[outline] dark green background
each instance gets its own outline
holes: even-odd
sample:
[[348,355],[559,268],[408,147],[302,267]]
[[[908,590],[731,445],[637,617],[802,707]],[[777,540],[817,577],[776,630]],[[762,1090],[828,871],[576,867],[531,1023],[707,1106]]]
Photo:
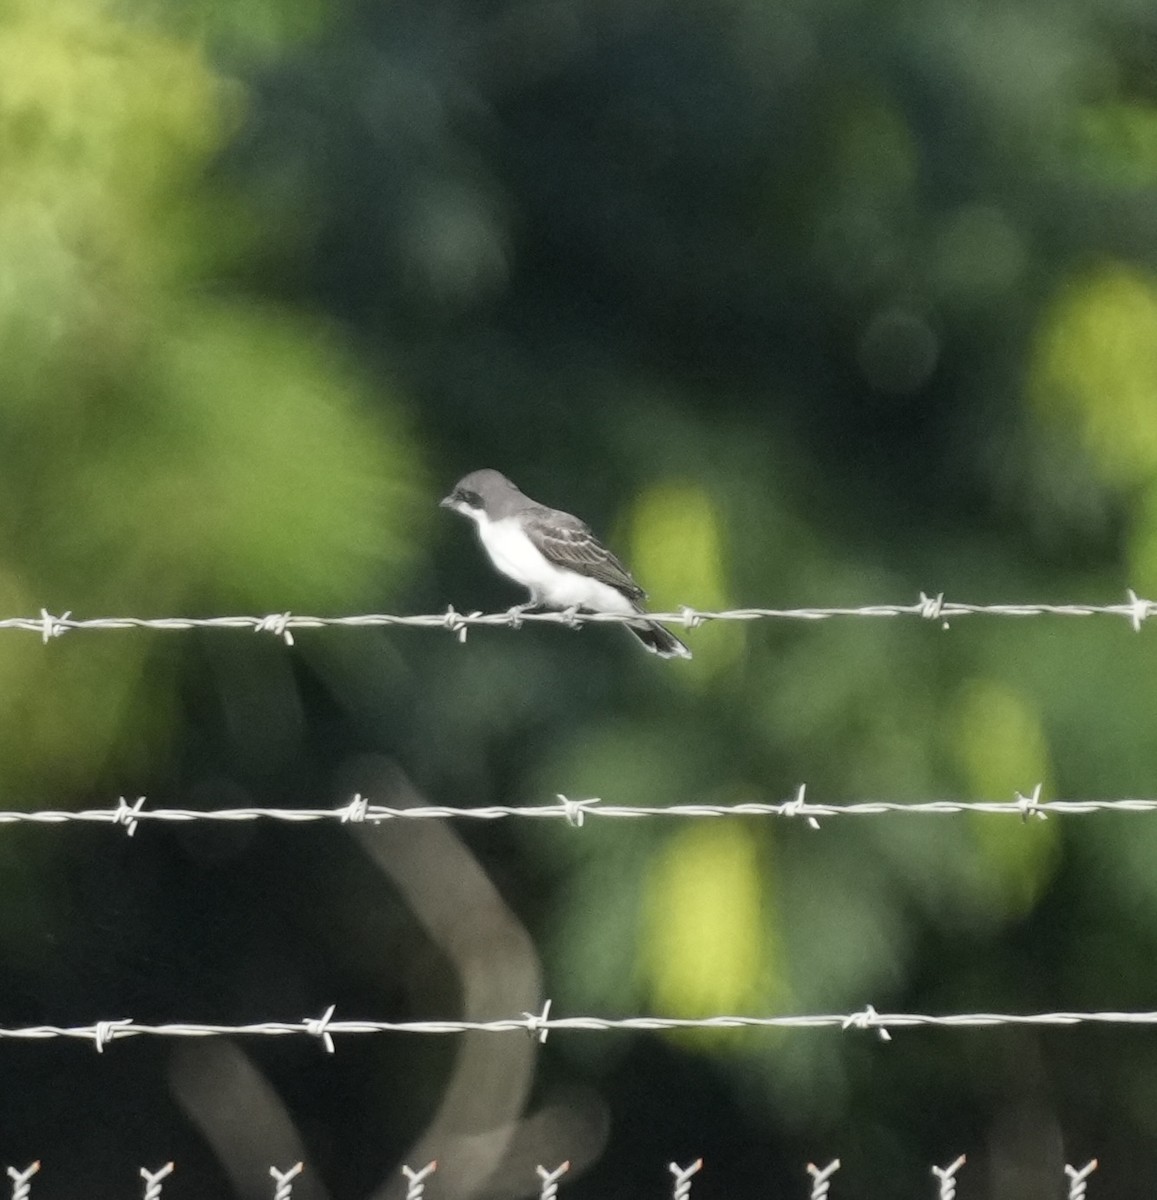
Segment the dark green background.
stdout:
[[[579,513],[629,561],[658,608],[912,603],[922,590],[965,601],[1115,601],[1157,593],[1157,16],[1148,0],[540,0],[0,1],[0,614],[136,615],[504,609],[522,596],[489,570],[470,530],[435,503],[466,470],[492,465],[544,502]],[[1152,816],[1101,814],[1023,824],[1008,817],[894,817],[831,821],[632,822],[195,827],[5,827],[0,835],[0,1024],[299,1019],[336,1003],[339,1018],[513,1017],[551,997],[556,1015],[1150,1009],[1157,1005],[1157,827]],[[360,791],[376,803],[550,803],[557,793],[624,804],[782,802],[804,781],[813,800],[1009,799],[1041,782],[1044,797],[1157,796],[1157,635],[1123,619],[973,619],[943,629],[918,620],[712,625],[690,633],[693,663],[655,661],[614,628],[442,631],[304,631],[292,648],[253,633],[0,634],[0,795],[10,808],[106,806],[143,793],[152,805],[330,807]],[[806,1196],[805,1163],[842,1159],[832,1196],[932,1196],[931,1166],[968,1154],[960,1195],[1024,1200],[1061,1194],[1064,1163],[1102,1159],[1090,1191],[1108,1200],[1157,1185],[1157,1032],[1084,1028],[872,1033],[555,1034],[539,1052],[525,1037],[340,1039],[332,1059],[308,1040],[0,1044],[0,1162],[44,1161],[35,1198],[132,1195],[138,1166],[178,1161],[165,1197],[270,1195],[269,1163],[309,1162],[294,1197],[361,1197],[436,1156],[429,1200],[533,1194],[535,1163],[575,1160],[564,1194],[582,1200],[669,1194],[668,1162],[707,1158],[694,1197]]]

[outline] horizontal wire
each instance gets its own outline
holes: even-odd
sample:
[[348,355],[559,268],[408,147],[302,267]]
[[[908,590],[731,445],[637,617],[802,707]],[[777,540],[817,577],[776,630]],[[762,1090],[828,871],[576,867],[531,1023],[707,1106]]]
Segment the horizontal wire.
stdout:
[[327,1052],[333,1053],[335,1036],[387,1034],[441,1035],[522,1032],[542,1043],[553,1032],[662,1032],[680,1030],[725,1030],[750,1029],[872,1031],[888,1042],[893,1031],[912,1028],[1070,1027],[1084,1025],[1113,1026],[1157,1026],[1157,1011],[1059,1011],[1023,1014],[982,1012],[940,1015],[878,1012],[871,1006],[853,1013],[763,1016],[727,1015],[700,1018],[646,1017],[605,1018],[589,1016],[551,1017],[549,1000],[540,1012],[490,1020],[417,1020],[409,1021],[335,1020],[332,1005],[319,1017],[293,1021],[266,1021],[240,1025],[181,1022],[158,1024],[139,1023],[129,1018],[101,1021],[86,1026],[56,1026],[0,1027],[0,1040],[38,1041],[64,1039],[92,1042],[100,1053],[110,1042],[133,1037],[187,1038],[308,1036],[319,1040]]
[[[633,614],[566,611],[528,612],[516,608],[503,612],[458,612],[451,606],[443,613],[403,615],[382,613],[324,617],[283,612],[261,616],[241,615],[206,617],[114,617],[74,618],[69,611],[57,617],[42,609],[37,617],[12,617],[0,619],[0,630],[19,630],[38,634],[45,643],[72,631],[150,630],[166,632],[204,630],[239,630],[274,634],[292,645],[294,632],[311,629],[405,627],[449,630],[463,640],[471,627],[519,627],[528,623],[559,624],[577,628],[587,624],[630,622],[639,619]],[[1035,616],[1084,617],[1098,615],[1125,617],[1138,632],[1145,620],[1157,615],[1157,603],[1137,596],[1130,588],[1125,603],[1109,604],[976,604],[945,600],[943,593],[930,596],[922,592],[915,603],[841,607],[774,608],[754,607],[725,610],[699,610],[687,605],[674,612],[645,613],[648,618],[693,629],[706,622],[773,620],[813,621],[845,617],[874,618],[915,617],[947,624],[953,619],[968,616],[1030,617]]]
[[[693,1179],[704,1167],[704,1158],[698,1158],[683,1168],[676,1161],[668,1164],[672,1187],[672,1200],[689,1200]],[[962,1154],[945,1167],[931,1166],[931,1173],[937,1183],[938,1200],[955,1200],[958,1174],[967,1162],[967,1156]],[[813,1163],[807,1163],[806,1172],[811,1181],[810,1200],[827,1200],[832,1178],[842,1167],[838,1157],[822,1168]],[[419,1170],[404,1164],[399,1170],[406,1181],[405,1200],[424,1200],[425,1186],[439,1166],[435,1159]],[[557,1200],[560,1180],[572,1169],[569,1159],[550,1170],[540,1163],[534,1168],[539,1180],[539,1200]],[[1084,1200],[1088,1177],[1099,1168],[1095,1157],[1079,1167],[1064,1163],[1064,1173],[1069,1185],[1067,1195],[1070,1200]],[[305,1170],[305,1164],[300,1161],[285,1170],[270,1165],[269,1174],[275,1182],[274,1200],[290,1200],[295,1183]],[[42,1164],[38,1159],[22,1170],[9,1166],[6,1172],[13,1185],[12,1200],[30,1200],[31,1180],[40,1172]],[[141,1167],[138,1174],[146,1183],[145,1200],[159,1200],[164,1182],[174,1173],[176,1166],[171,1161],[154,1170]]]
[[402,808],[376,805],[357,794],[349,803],[331,808],[286,808],[242,807],[217,809],[147,808],[145,796],[130,802],[122,797],[115,807],[78,810],[0,810],[0,824],[103,824],[125,827],[131,837],[142,822],[171,823],[241,823],[263,821],[299,824],[332,821],[343,824],[374,824],[395,820],[444,820],[559,819],[580,828],[588,818],[637,820],[650,818],[707,819],[734,817],[761,817],[802,819],[815,828],[820,820],[838,817],[901,815],[943,816],[970,813],[1043,820],[1052,815],[1082,815],[1100,812],[1143,814],[1157,812],[1157,798],[1042,800],[1040,784],[1010,801],[931,800],[914,802],[866,801],[842,804],[806,801],[806,788],[801,785],[793,798],[779,803],[677,804],[666,806],[604,804],[599,798],[571,799],[559,794],[557,804],[468,806],[424,805]]

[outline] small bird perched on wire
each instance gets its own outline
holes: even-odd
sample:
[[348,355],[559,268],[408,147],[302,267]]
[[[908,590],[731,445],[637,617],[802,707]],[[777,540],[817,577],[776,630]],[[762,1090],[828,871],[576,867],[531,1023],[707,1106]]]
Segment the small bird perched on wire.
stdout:
[[[484,469],[465,475],[439,504],[474,521],[483,546],[497,570],[529,589],[531,601],[516,608],[520,611],[543,607],[624,614],[641,613],[646,594],[622,563],[596,539],[586,524],[571,514],[539,504],[522,493],[516,485],[496,470]],[[665,658],[692,658],[690,649],[659,622],[643,618],[625,623],[628,630],[651,652]]]

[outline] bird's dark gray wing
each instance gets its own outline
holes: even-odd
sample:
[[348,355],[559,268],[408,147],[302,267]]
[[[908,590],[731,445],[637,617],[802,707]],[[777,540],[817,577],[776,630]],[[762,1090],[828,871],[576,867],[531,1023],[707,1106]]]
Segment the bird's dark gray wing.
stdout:
[[617,589],[630,599],[640,601],[646,598],[646,594],[633,579],[624,565],[597,540],[585,523],[570,514],[541,507],[524,514],[524,528],[533,543],[551,564],[595,579]]

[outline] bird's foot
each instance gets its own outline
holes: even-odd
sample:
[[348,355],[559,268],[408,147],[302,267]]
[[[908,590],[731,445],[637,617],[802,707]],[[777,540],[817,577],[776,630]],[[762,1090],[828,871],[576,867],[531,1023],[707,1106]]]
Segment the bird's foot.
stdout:
[[507,610],[506,615],[509,621],[511,627],[517,629],[521,627],[521,617],[525,614],[543,608],[541,602],[532,600],[513,606]]

